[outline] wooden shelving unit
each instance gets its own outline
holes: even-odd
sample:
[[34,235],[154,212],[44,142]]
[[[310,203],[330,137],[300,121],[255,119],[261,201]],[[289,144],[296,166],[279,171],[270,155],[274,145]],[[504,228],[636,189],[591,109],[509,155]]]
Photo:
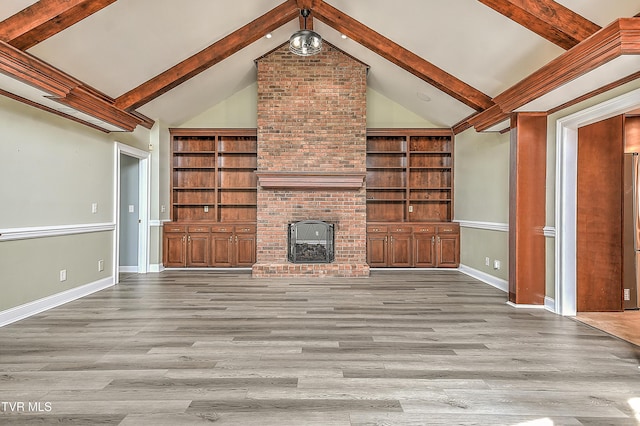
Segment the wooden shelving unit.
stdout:
[[387,130],[369,130],[367,138],[367,221],[415,222],[434,221],[451,221],[453,216],[453,135],[450,129],[389,129]]
[[255,222],[256,216],[257,179],[255,175],[257,156],[257,138],[255,130],[211,129],[171,129],[172,145],[172,193],[171,216],[173,222],[192,222],[197,221],[216,222]]
[[249,266],[255,262],[256,221],[257,213],[257,133],[255,129],[170,129],[171,141],[171,222],[164,225],[164,265],[168,267]]
[[384,266],[457,267],[459,262],[459,226],[450,223],[453,218],[453,132],[449,129],[370,129],[367,133],[367,185],[368,260],[370,266]]

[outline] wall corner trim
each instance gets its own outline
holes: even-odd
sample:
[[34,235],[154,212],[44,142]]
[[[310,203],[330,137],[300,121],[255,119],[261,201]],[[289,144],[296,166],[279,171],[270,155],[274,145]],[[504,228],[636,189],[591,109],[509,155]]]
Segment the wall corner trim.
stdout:
[[5,310],[0,312],[0,327],[7,325],[56,307],[89,295],[93,293],[107,288],[114,285],[114,278],[110,276],[88,284],[71,289],[37,300]]
[[458,270],[463,273],[473,278],[477,279],[498,289],[508,294],[508,281],[501,279],[481,271],[462,264],[460,264]]

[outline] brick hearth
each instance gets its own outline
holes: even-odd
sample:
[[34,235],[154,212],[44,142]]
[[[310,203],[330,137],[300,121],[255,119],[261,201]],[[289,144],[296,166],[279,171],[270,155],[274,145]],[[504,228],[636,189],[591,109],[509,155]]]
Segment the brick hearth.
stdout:
[[[325,43],[322,53],[311,57],[302,57],[291,54],[287,44],[258,60],[258,126],[257,261],[253,268],[253,277],[302,276],[341,276],[360,277],[369,275],[369,267],[366,262],[366,202],[364,180],[366,173],[366,80],[367,66]],[[335,224],[335,261],[329,264],[294,264],[287,261],[287,224],[307,219],[320,220]]]

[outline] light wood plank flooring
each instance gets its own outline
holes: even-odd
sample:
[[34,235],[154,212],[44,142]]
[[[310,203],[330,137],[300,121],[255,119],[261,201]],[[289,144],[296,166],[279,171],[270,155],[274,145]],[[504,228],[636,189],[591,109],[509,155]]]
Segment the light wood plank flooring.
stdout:
[[373,272],[369,279],[251,279],[247,272],[167,271],[159,274],[129,275],[117,286],[0,329],[0,424],[55,424],[189,425],[193,424],[256,425],[637,425],[640,421],[640,348],[576,321],[543,311],[509,308],[504,293],[455,271]]

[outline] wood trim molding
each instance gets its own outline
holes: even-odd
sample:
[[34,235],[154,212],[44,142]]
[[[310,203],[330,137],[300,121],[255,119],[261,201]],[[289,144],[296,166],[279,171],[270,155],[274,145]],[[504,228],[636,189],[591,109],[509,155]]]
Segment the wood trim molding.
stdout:
[[0,22],[0,40],[4,41],[21,50],[26,50],[69,27],[96,12],[115,2],[117,0],[41,0]]
[[114,104],[113,99],[52,66],[27,53],[16,48],[5,42],[0,41],[0,71],[20,81],[50,94],[51,99],[106,122],[126,131],[133,131],[138,124],[150,129],[154,122],[140,113],[131,113],[118,108]]
[[510,113],[532,101],[593,70],[623,55],[635,55],[640,54],[640,18],[620,18],[574,47],[494,98],[495,106],[466,119],[479,131],[485,130],[508,117]]
[[479,0],[480,2],[534,32],[542,37],[566,50],[570,49],[602,28],[601,27],[553,0]]
[[42,110],[59,116],[72,121],[82,124],[100,131],[105,133],[109,133],[109,131],[92,123],[85,121],[71,115],[56,110],[44,105],[42,105],[30,100],[6,91],[0,89],[0,95],[2,95],[9,98],[28,105]]
[[505,112],[510,112],[608,62],[624,54],[640,54],[640,19],[634,18],[623,18],[615,21],[572,49],[560,56],[509,89],[494,98],[494,102]]
[[321,0],[316,0],[313,11],[315,17],[336,30],[393,63],[477,111],[481,111],[490,108],[493,104],[490,97],[434,65],[351,17]]
[[315,189],[329,189],[352,190],[357,190],[364,187],[364,181],[366,176],[365,172],[342,173],[340,172],[256,172],[258,179],[258,186],[267,189],[287,189],[292,190]]
[[115,104],[119,109],[126,110],[135,109],[149,102],[230,56],[286,23],[296,18],[299,12],[295,0],[287,0],[263,15],[167,70],[117,98]]
[[55,226],[47,226],[20,228],[14,228],[0,229],[0,241],[10,241],[39,238],[63,236],[69,235],[89,233],[115,231],[115,223],[90,223],[88,224],[65,225]]
[[453,220],[459,224],[461,228],[468,228],[486,230],[490,231],[509,232],[509,223],[485,222],[480,221],[460,220]]

